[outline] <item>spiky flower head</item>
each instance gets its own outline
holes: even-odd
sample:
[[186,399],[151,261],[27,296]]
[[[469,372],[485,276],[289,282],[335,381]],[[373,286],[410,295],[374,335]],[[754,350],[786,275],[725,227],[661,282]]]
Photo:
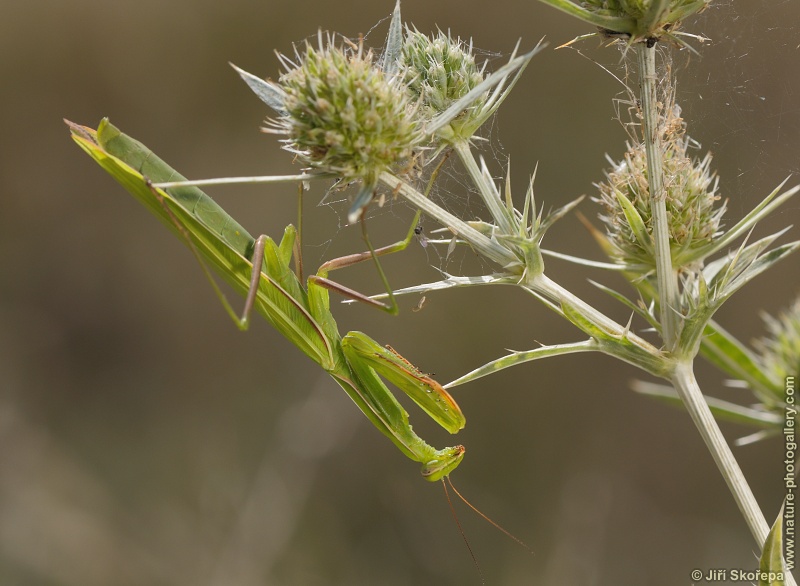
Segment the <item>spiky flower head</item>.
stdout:
[[710,4],[712,0],[582,0],[578,2],[570,0],[541,0],[546,3],[597,27],[605,34],[623,36],[634,42],[646,41],[651,44],[664,36],[672,36],[682,20],[700,11]]
[[393,167],[409,157],[419,135],[408,95],[404,88],[387,77],[375,63],[371,52],[365,52],[361,46],[338,47],[329,37],[325,44],[320,33],[318,48],[306,43],[304,52],[296,54],[297,64],[282,56],[287,71],[278,80],[283,93],[283,114],[273,122],[271,131],[288,135],[285,148],[296,154],[301,161],[311,167],[333,173],[348,181],[359,180],[368,186],[374,186],[380,173]]
[[[659,120],[664,179],[670,248],[673,266],[679,270],[696,268],[687,263],[687,258],[696,259],[694,252],[706,246],[720,234],[721,220],[726,208],[725,203],[718,205],[717,178],[710,170],[711,156],[707,155],[701,159],[691,159],[687,152],[692,142],[685,134],[686,129],[678,107],[673,104],[666,107],[662,105]],[[596,199],[605,209],[600,218],[605,225],[613,259],[639,274],[649,274],[655,267],[653,236],[653,222],[650,205],[647,160],[644,143],[638,142],[628,148],[623,160],[606,173],[606,181],[597,184],[601,196]]]
[[[431,119],[444,112],[452,105],[467,94],[484,80],[483,71],[477,67],[471,45],[440,31],[432,39],[415,29],[407,28],[405,41],[401,50],[400,69],[404,81],[414,99],[419,102],[421,115],[426,119]],[[483,94],[447,126],[449,133],[469,138],[484,120],[481,116],[482,109],[486,102],[487,94]]]
[[757,342],[761,357],[761,361],[766,372],[771,379],[782,388],[788,376],[800,377],[800,297],[795,300],[793,304],[776,318],[768,315],[764,316],[768,335]]

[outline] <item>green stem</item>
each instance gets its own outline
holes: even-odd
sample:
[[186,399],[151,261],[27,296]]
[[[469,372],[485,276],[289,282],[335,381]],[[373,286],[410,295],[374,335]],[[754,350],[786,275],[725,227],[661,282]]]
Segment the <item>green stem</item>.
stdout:
[[[666,208],[666,193],[663,182],[661,138],[658,122],[656,83],[655,48],[640,42],[638,50],[645,147],[647,159],[650,199],[662,335],[667,351],[676,350],[680,332],[679,298],[678,277],[672,263],[669,241],[668,218]],[[759,547],[763,547],[769,532],[769,526],[739,466],[707,404],[693,372],[692,357],[677,361],[671,377],[672,383],[696,426],[727,484],[742,515]],[[785,584],[795,585],[793,577],[787,572]]]
[[655,253],[657,284],[659,296],[660,319],[665,347],[668,351],[673,351],[676,347],[679,331],[679,295],[677,274],[672,265],[669,240],[668,219],[666,208],[666,192],[663,185],[663,177],[661,139],[658,124],[658,116],[656,86],[655,48],[640,42],[637,47],[640,75],[641,105],[643,114],[644,138],[647,161],[652,225]]
[[676,364],[672,377],[672,382],[723,476],[758,546],[762,548],[769,531],[769,526],[735,458],[719,428],[702,394],[695,377],[691,361],[681,361]]
[[495,241],[485,236],[460,219],[440,207],[410,185],[389,172],[384,172],[379,177],[380,181],[407,200],[413,205],[454,232],[456,236],[467,242],[479,253],[504,267],[518,261],[515,256]]
[[[536,276],[524,287],[556,303],[560,306],[568,305],[576,309],[582,316],[596,327],[609,335],[620,338],[624,337],[645,352],[653,360],[648,360],[647,364],[638,362],[631,362],[640,368],[657,376],[665,377],[664,373],[666,360],[662,353],[651,344],[604,314],[545,275],[541,274]],[[659,365],[658,369],[653,367]]]

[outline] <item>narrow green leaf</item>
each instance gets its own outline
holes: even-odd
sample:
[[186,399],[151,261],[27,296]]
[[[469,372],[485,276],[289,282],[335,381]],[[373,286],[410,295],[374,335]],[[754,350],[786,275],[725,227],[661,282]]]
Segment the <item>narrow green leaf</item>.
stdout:
[[683,6],[679,6],[670,10],[666,19],[668,22],[674,22],[682,20],[689,16],[698,12],[701,10],[711,2],[711,0],[696,0],[696,1]]
[[747,382],[750,387],[765,400],[771,402],[783,395],[783,387],[776,386],[763,371],[755,355],[714,320],[710,320],[705,329],[700,351],[704,358],[734,378]]
[[800,242],[784,245],[757,256],[765,247],[772,243],[776,234],[750,245],[739,249],[735,255],[727,258],[726,264],[706,267],[708,273],[713,275],[708,284],[708,296],[697,299],[697,304],[684,321],[684,326],[680,333],[679,347],[685,352],[692,352],[701,341],[707,324],[719,308],[737,291],[751,280],[799,248]]
[[[774,413],[746,407],[730,402],[712,397],[704,396],[705,400],[715,417],[730,422],[766,429],[778,429],[783,422],[782,417]],[[637,393],[651,397],[678,408],[685,408],[682,400],[673,387],[639,380],[634,380],[631,384],[631,388]]]
[[[517,284],[517,279],[500,274],[482,276],[464,277],[450,275],[443,272],[445,278],[441,281],[403,288],[393,291],[394,296],[413,294],[424,294],[429,292],[453,288],[467,287],[484,285],[501,284],[513,285]],[[387,292],[370,296],[371,299],[380,300],[388,297]],[[342,303],[347,304],[354,303],[354,300],[343,300]]]
[[783,550],[783,519],[784,507],[782,504],[778,517],[772,527],[764,544],[763,551],[760,561],[759,568],[759,586],[784,586],[785,582],[784,577]]
[[711,243],[703,247],[688,250],[676,259],[676,264],[683,266],[701,259],[707,258],[715,253],[728,247],[739,238],[747,233],[761,220],[768,216],[771,212],[794,196],[800,190],[800,186],[796,186],[776,197],[788,181],[788,177],[760,203],[735,225],[718,238],[714,239]]
[[465,95],[454,103],[425,126],[425,132],[431,136],[439,130],[447,125],[487,91],[496,85],[504,83],[508,76],[518,70],[520,74],[535,54],[541,50],[542,46],[538,45],[528,53],[515,58],[505,65],[487,77]]
[[739,289],[757,276],[800,248],[800,240],[780,246],[761,255],[746,267],[738,277],[728,285],[722,293],[726,299]]
[[619,272],[623,272],[628,270],[628,266],[612,263],[608,263],[600,261],[594,261],[557,252],[548,249],[540,248],[541,255],[556,258],[571,263],[589,267]]
[[732,281],[741,275],[759,256],[765,250],[789,229],[788,227],[780,231],[759,240],[748,245],[746,239],[735,253],[719,260],[726,260],[721,264],[714,262],[709,264],[703,271],[704,276],[707,280],[710,288],[718,294]]
[[547,346],[528,351],[518,351],[490,362],[445,385],[444,388],[451,388],[494,373],[509,367],[539,359],[544,358],[581,352],[596,351],[600,348],[594,339],[581,342],[566,344]]

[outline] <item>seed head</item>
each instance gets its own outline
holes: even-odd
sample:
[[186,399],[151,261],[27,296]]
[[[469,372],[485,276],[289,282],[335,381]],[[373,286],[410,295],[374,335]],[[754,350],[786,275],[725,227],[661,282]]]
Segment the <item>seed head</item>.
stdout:
[[[685,126],[677,106],[662,109],[659,119],[667,213],[669,220],[669,239],[673,266],[677,269],[693,269],[682,264],[682,257],[688,256],[688,252],[706,245],[720,234],[720,223],[726,208],[725,203],[718,205],[717,178],[710,170],[711,154],[701,159],[691,159],[686,152],[693,142],[685,134]],[[617,261],[640,273],[648,273],[655,268],[646,152],[642,142],[629,147],[623,160],[606,173],[606,181],[597,185],[601,196],[596,199],[605,209],[600,218],[606,226],[607,234],[614,250],[613,255]]]
[[319,47],[315,48],[307,43],[303,54],[297,54],[297,64],[282,56],[288,70],[278,80],[285,94],[285,114],[273,122],[270,131],[288,135],[285,148],[297,154],[302,162],[314,168],[335,173],[347,181],[360,180],[367,185],[374,185],[379,174],[409,157],[418,135],[407,91],[391,80],[374,63],[372,52],[364,53],[362,46],[338,47],[329,39],[324,46],[320,35]]

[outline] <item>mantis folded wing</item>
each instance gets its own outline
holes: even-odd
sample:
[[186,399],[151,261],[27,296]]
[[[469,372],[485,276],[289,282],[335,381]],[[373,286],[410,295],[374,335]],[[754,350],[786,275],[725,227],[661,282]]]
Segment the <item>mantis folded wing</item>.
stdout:
[[[408,421],[408,414],[380,379],[379,374],[405,392],[431,417],[452,434],[464,427],[465,419],[455,401],[436,381],[422,373],[392,349],[383,347],[363,333],[351,332],[341,337],[331,311],[328,288],[318,284],[327,276],[324,269],[304,286],[290,266],[297,230],[288,225],[279,245],[265,235],[256,240],[215,202],[195,186],[165,190],[155,189],[149,181],[162,182],[184,179],[140,143],[122,133],[104,119],[96,130],[69,123],[74,141],[164,223],[188,244],[206,271],[206,262],[240,293],[253,296],[253,307],[291,342],[329,373],[375,426],[409,458],[422,464],[422,475],[429,481],[439,480],[456,468],[465,455],[463,445],[436,450],[415,434]],[[242,329],[247,328],[247,317],[239,319],[212,281],[227,310]],[[264,260],[259,271],[251,262],[257,247]]]

